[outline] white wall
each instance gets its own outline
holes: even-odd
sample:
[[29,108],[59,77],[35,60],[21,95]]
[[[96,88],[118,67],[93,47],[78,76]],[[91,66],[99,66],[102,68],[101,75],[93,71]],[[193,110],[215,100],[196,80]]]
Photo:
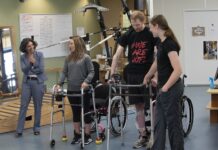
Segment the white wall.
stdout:
[[[163,14],[167,19],[169,24],[176,35],[181,45],[181,53],[180,57],[182,62],[184,72],[185,74],[185,67],[184,48],[184,10],[203,9],[218,9],[218,0],[153,0],[154,11],[154,15],[159,14]],[[216,69],[217,68],[214,68],[214,72]]]

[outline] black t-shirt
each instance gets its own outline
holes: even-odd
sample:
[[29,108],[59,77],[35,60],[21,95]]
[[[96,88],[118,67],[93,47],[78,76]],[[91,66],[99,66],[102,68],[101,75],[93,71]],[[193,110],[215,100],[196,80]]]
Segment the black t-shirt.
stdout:
[[128,46],[128,59],[129,63],[127,71],[129,73],[140,73],[145,74],[150,68],[153,62],[154,48],[155,42],[152,34],[146,26],[143,31],[139,32],[137,32],[132,28],[131,28],[125,33],[121,37],[118,41],[119,44],[125,48]]
[[175,41],[174,41],[170,38],[166,38],[162,43],[159,39],[157,42],[157,63],[158,79],[158,83],[161,88],[168,80],[170,76],[173,71],[173,69],[170,60],[168,56],[168,53],[172,51],[177,51],[178,55],[179,53],[179,47],[176,43]]

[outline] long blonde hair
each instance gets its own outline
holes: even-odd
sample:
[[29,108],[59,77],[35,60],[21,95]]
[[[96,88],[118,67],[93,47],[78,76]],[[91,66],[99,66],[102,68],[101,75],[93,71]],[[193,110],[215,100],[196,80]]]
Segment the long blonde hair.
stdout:
[[74,52],[70,52],[72,53],[68,56],[68,61],[72,61],[71,60],[76,62],[77,61],[81,59],[82,59],[86,52],[86,48],[84,40],[79,36],[72,36],[68,39],[70,39],[74,41],[75,48]]

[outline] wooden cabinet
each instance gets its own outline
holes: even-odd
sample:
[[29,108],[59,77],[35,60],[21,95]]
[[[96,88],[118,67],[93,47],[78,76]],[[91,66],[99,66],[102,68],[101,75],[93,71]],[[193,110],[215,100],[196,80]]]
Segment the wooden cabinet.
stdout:
[[218,123],[218,89],[208,89],[207,92],[211,94],[211,99],[207,106],[207,107],[210,111],[210,123]]

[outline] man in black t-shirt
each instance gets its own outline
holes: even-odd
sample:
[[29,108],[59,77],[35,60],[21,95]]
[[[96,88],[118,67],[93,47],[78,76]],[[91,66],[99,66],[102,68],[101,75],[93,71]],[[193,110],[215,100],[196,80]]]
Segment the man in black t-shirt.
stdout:
[[[149,70],[153,62],[154,48],[154,39],[152,34],[149,30],[145,25],[145,14],[139,11],[134,11],[131,15],[131,20],[132,28],[123,35],[118,41],[119,44],[116,52],[113,58],[111,69],[111,75],[115,74],[115,69],[118,61],[123,51],[128,47],[128,59],[129,63],[127,67],[127,83],[134,85],[138,84],[142,84],[145,75]],[[148,140],[148,134],[146,134],[144,109],[145,104],[149,105],[149,101],[148,92],[144,87],[140,88],[129,88],[129,93],[132,94],[140,94],[140,95],[144,94],[146,96],[138,97],[129,97],[130,104],[135,104],[136,110],[136,124],[140,135],[138,140],[134,143],[133,148],[139,148],[145,146]]]

